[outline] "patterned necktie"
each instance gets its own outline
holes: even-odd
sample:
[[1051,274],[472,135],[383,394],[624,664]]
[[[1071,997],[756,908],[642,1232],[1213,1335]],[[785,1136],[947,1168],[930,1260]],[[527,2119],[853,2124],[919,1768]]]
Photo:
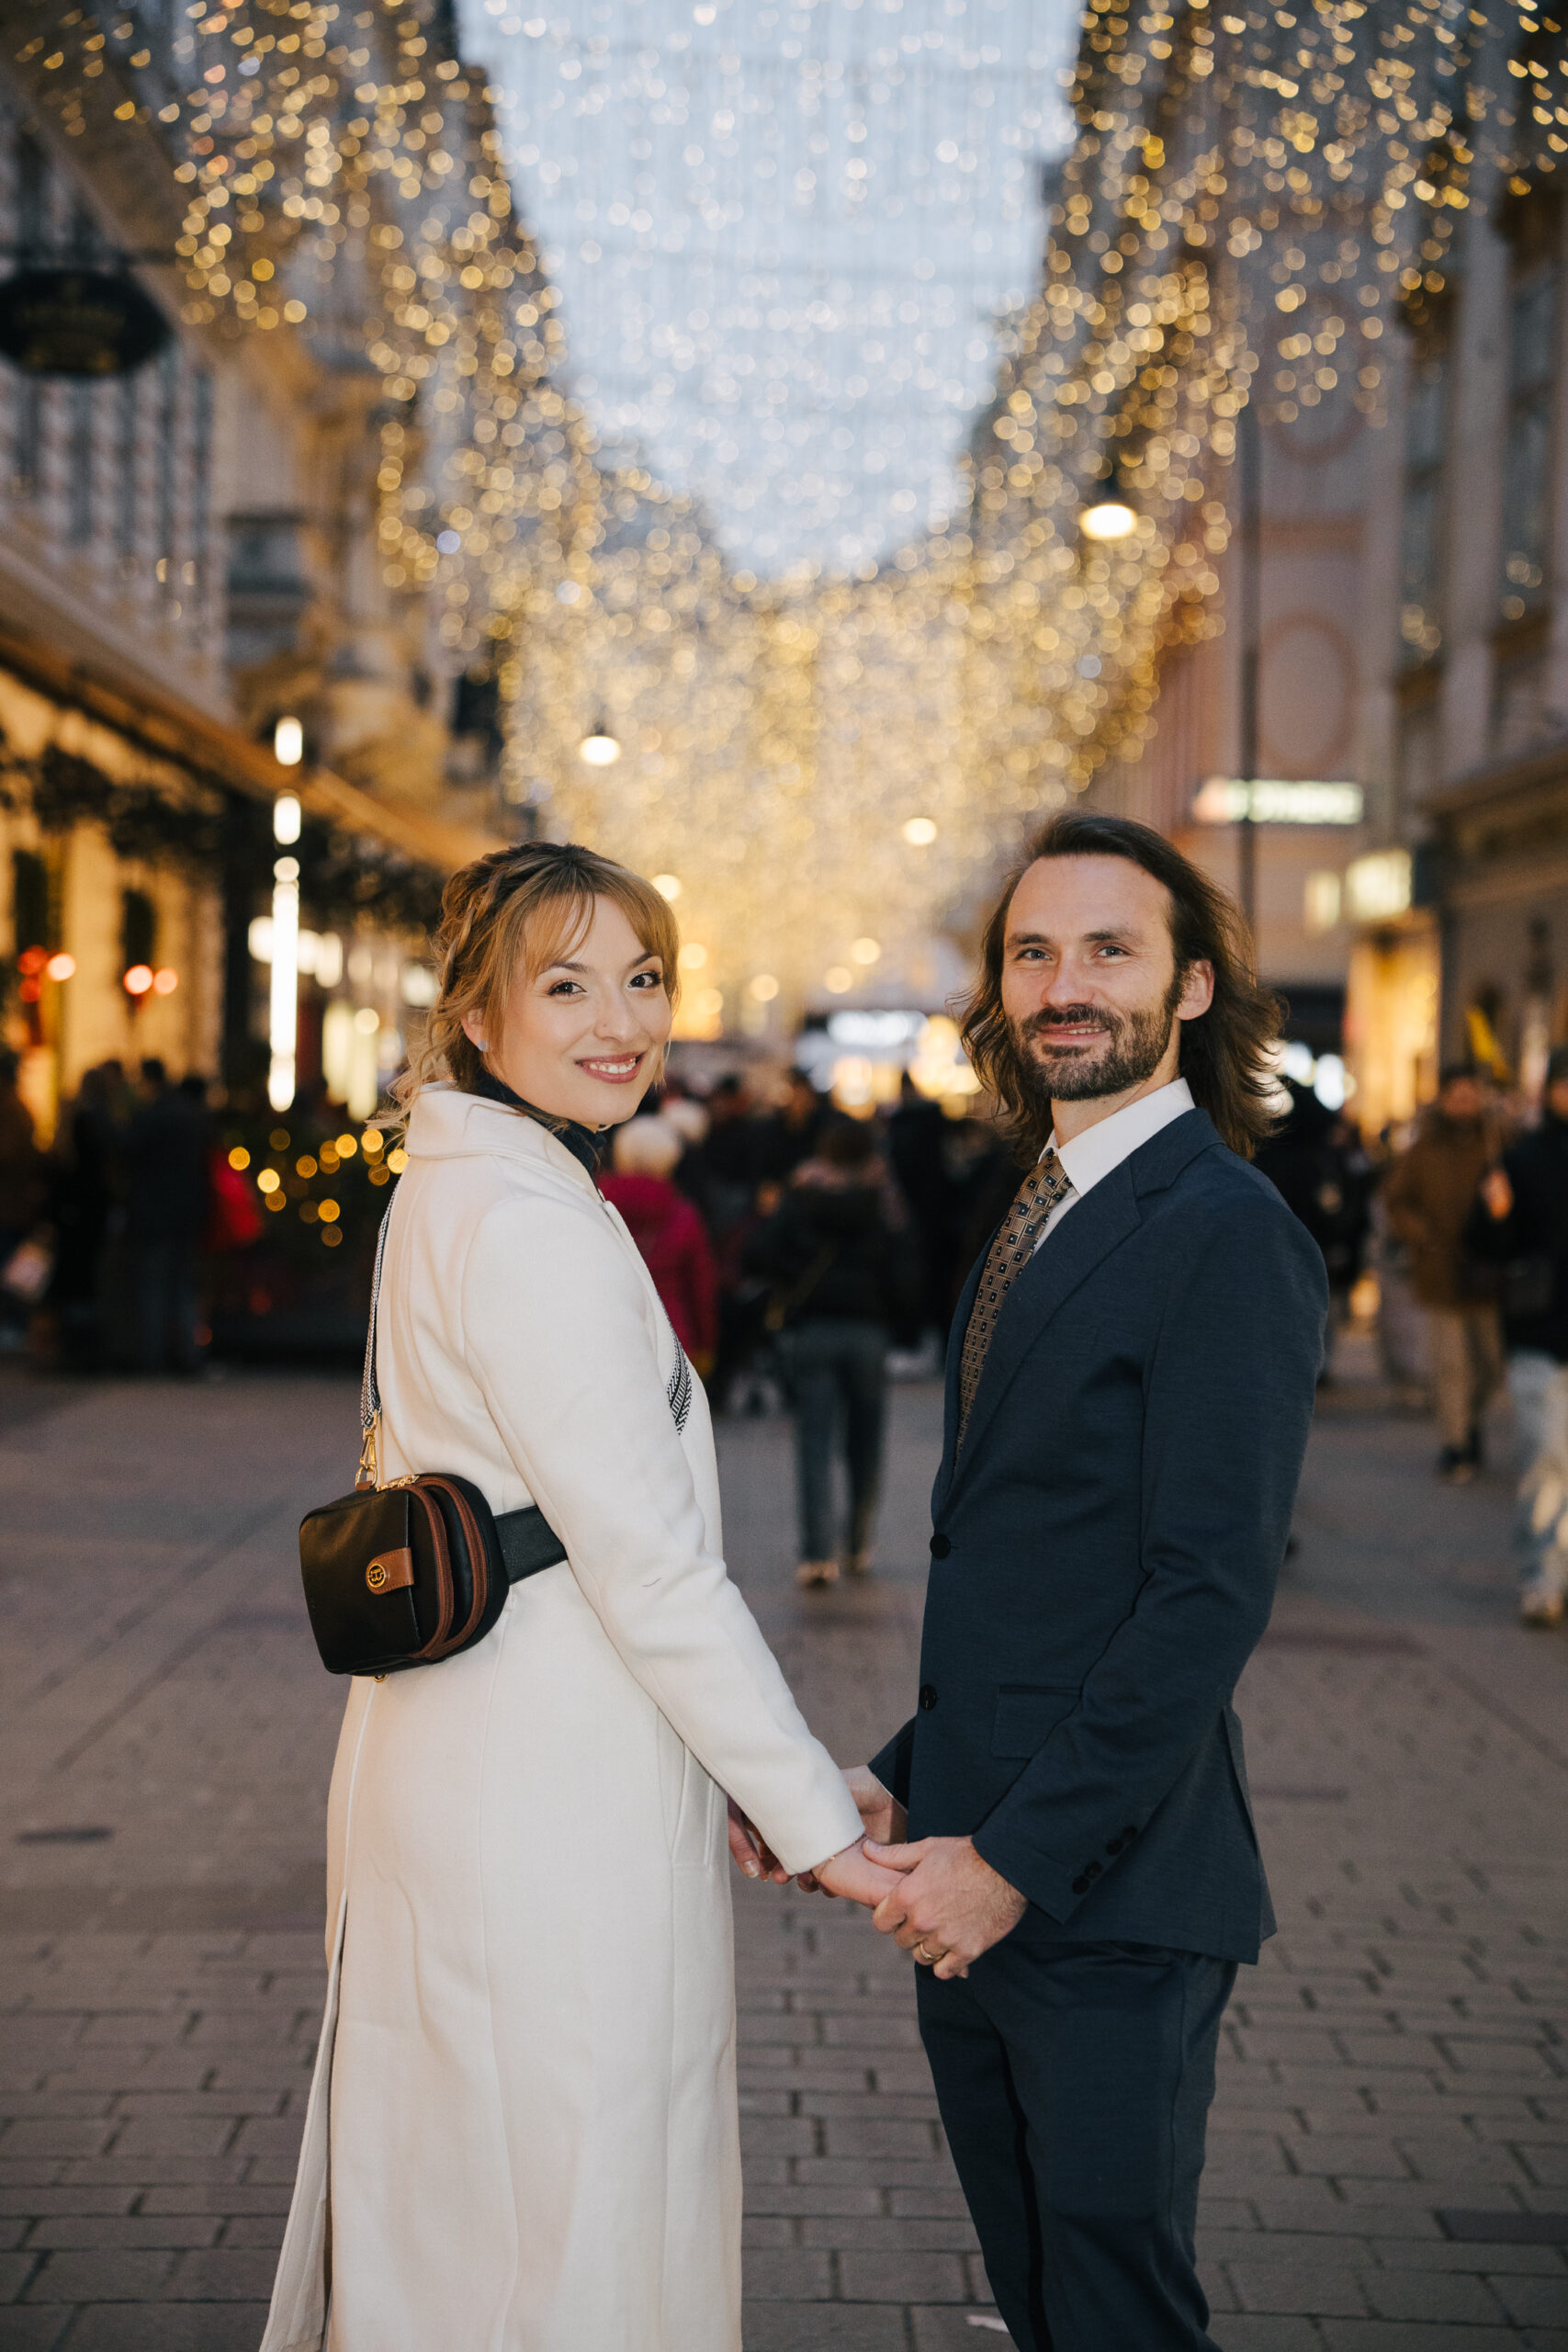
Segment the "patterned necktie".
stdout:
[[1073,1191],[1071,1183],[1054,1148],[1049,1148],[1025,1178],[987,1252],[964,1336],[960,1366],[958,1450],[962,1444],[1001,1305],[1017,1278],[1031,1259],[1043,1228],[1055,1207]]

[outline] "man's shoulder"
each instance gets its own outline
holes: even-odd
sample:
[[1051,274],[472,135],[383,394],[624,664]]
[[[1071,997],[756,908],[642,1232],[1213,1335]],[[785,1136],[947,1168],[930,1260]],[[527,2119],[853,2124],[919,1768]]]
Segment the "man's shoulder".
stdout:
[[1274,1183],[1259,1169],[1238,1155],[1211,1128],[1207,1139],[1172,1173],[1168,1183],[1142,1202],[1145,1218],[1165,1221],[1182,1234],[1182,1246],[1196,1246],[1222,1227],[1228,1237],[1240,1241],[1252,1238],[1292,1250],[1299,1243],[1315,1257],[1316,1247]]

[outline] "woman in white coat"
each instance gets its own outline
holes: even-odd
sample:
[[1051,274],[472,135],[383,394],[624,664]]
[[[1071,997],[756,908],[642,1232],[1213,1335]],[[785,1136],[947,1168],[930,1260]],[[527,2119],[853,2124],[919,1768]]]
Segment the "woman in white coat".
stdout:
[[493,854],[453,877],[444,905],[441,995],[405,1086],[408,1160],[389,1221],[379,1317],[380,1478],[440,1468],[473,1480],[497,1514],[536,1503],[566,1547],[569,1560],[513,1587],[498,1626],[474,1648],[424,1669],[352,1683],[329,1804],[329,1997],[298,2178],[263,2352],[739,2352],[739,2175],[726,1793],[771,1849],[762,1864],[738,1826],[728,1836],[752,1876],[772,1861],[872,1904],[897,1882],[862,1854],[857,1804],[804,1720],[722,1560],[717,1480],[708,1412],[635,1245],[594,1185],[595,1135],[630,1116],[661,1065],[675,996],[677,934],[665,901],[641,880],[587,850],[534,844]]

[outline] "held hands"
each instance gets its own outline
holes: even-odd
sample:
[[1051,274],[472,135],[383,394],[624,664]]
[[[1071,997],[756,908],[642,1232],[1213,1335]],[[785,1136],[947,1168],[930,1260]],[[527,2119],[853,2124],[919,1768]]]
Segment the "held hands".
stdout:
[[[819,1891],[830,1897],[842,1895],[874,1908],[896,1891],[899,1883],[895,1870],[869,1860],[863,1844],[856,1842],[797,1878],[802,1891]],[[868,1834],[888,1840],[902,1838],[906,1825],[905,1810],[864,1766],[848,1769],[843,1775]],[[732,1799],[728,1801],[728,1844],[736,1866],[750,1879],[785,1885],[791,1876],[767,1845],[764,1838]]]
[[894,1889],[877,1905],[873,1921],[880,1932],[893,1934],[897,1944],[943,1979],[967,1975],[969,1964],[1012,1931],[1025,1912],[1028,1901],[977,1854],[970,1838],[933,1837],[909,1844],[886,1845],[868,1838],[864,1848],[870,1863],[897,1873]]

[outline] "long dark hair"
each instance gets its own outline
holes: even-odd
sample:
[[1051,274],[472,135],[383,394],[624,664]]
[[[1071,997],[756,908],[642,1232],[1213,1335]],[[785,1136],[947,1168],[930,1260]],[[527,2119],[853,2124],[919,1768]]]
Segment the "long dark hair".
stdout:
[[1073,808],[1051,819],[1028,844],[1024,858],[1010,875],[983,933],[980,977],[959,1010],[964,1044],[976,1072],[998,1102],[1021,1158],[1036,1158],[1049,1137],[1050,1113],[1025,1081],[1016,1040],[1001,1005],[1001,983],[1008,916],[1014,892],[1029,867],[1040,859],[1113,855],[1137,865],[1169,893],[1171,935],[1179,980],[1198,961],[1211,964],[1214,978],[1213,1001],[1204,1014],[1180,1024],[1180,1073],[1230,1148],[1247,1158],[1278,1123],[1277,1085],[1269,1052],[1280,1033],[1285,1007],[1257,981],[1248,927],[1234,900],[1159,832],[1134,820]]

